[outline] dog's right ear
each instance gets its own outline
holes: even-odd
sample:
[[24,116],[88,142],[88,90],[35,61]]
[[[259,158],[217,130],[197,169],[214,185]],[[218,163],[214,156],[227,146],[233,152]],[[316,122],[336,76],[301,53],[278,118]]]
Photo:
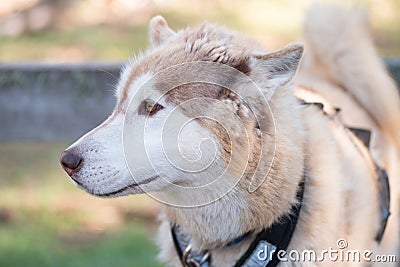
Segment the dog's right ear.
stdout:
[[292,79],[296,72],[303,53],[303,44],[299,43],[292,43],[280,50],[261,55],[253,55],[250,60],[250,66],[253,78],[261,87],[261,88],[268,101],[277,89],[285,85]]
[[162,16],[158,15],[158,16],[153,17],[150,22],[149,29],[150,42],[153,47],[155,47],[163,43],[176,33],[168,26],[168,25],[166,21]]

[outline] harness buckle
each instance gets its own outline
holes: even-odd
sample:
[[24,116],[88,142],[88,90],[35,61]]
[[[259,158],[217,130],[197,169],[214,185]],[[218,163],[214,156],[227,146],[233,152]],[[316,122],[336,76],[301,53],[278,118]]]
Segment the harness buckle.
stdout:
[[203,257],[199,260],[194,257],[189,257],[189,255],[192,249],[192,245],[190,243],[185,249],[182,255],[182,260],[184,267],[199,267],[209,259],[210,255],[210,254],[207,250],[206,253],[202,256]]

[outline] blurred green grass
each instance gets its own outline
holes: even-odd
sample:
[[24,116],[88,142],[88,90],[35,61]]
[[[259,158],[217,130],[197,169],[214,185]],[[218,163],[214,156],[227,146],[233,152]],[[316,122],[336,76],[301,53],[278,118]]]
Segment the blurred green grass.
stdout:
[[29,266],[36,267],[51,266],[67,267],[72,266],[95,266],[99,267],[106,266],[137,266],[150,267],[161,266],[155,261],[156,249],[154,245],[148,238],[148,232],[144,231],[145,227],[144,223],[131,223],[124,226],[124,228],[112,233],[107,233],[100,236],[92,236],[87,233],[80,233],[79,229],[75,229],[75,233],[67,238],[62,239],[58,235],[56,228],[57,221],[64,218],[57,216],[58,217],[52,218],[53,222],[30,222],[30,224],[21,223],[10,225],[2,225],[0,228],[0,266],[6,267]]
[[117,199],[99,199],[91,196],[74,187],[59,166],[58,161],[59,153],[65,148],[66,144],[15,143],[0,145],[0,266],[4,267],[35,266],[39,267],[48,266],[145,266],[153,267],[162,265],[156,262],[157,249],[152,240],[156,227],[154,216],[157,212],[153,202],[144,196],[135,196]]
[[[19,36],[0,36],[0,61],[20,61],[39,60],[64,62],[92,60],[109,61],[119,61],[127,59],[146,47],[148,42],[148,21],[154,15],[162,14],[173,29],[180,29],[190,25],[197,25],[205,21],[219,24],[251,36],[269,49],[275,49],[293,41],[302,41],[301,34],[305,10],[312,4],[313,0],[285,1],[250,1],[245,4],[240,1],[231,1],[228,5],[222,1],[196,1],[176,3],[172,2],[163,9],[151,8],[137,20],[128,17],[117,23],[78,24],[64,21],[62,28],[55,26],[46,30],[35,32],[26,32]],[[350,6],[355,3],[364,7],[370,12],[372,24],[372,31],[380,55],[386,57],[400,57],[400,32],[398,26],[400,22],[399,10],[400,2],[396,0],[386,0],[380,4],[369,0],[333,1],[325,1]],[[72,10],[79,16],[79,7]]]
[[[48,60],[60,58],[65,59],[70,56],[83,59],[102,60],[120,60],[125,59],[133,55],[133,51],[138,51],[146,46],[147,40],[147,29],[144,27],[135,27],[128,29],[124,27],[108,26],[92,26],[80,27],[64,30],[52,30],[33,33],[26,33],[18,37],[14,37],[0,36],[0,50],[8,53],[0,53],[0,61],[27,60]],[[33,49],[26,49],[28,47]]]

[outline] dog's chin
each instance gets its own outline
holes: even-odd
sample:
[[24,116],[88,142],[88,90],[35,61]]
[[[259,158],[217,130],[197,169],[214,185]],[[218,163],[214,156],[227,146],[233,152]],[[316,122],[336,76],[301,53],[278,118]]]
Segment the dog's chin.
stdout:
[[142,194],[146,192],[139,186],[130,186],[128,185],[124,187],[113,189],[106,190],[108,189],[99,190],[95,188],[89,188],[85,186],[79,184],[75,181],[73,179],[75,186],[76,186],[82,190],[94,196],[102,198],[113,198],[127,196],[127,195]]
[[139,186],[136,188],[122,188],[118,190],[114,191],[98,193],[99,192],[94,192],[89,190],[85,190],[89,193],[97,197],[104,198],[112,198],[121,197],[129,195],[142,194],[146,192]]
[[[76,178],[78,177],[71,176],[71,180],[72,180],[75,186],[88,193],[95,196],[102,198],[112,198],[125,196],[130,195],[138,194],[142,194],[148,191],[143,188],[147,184],[159,178],[155,176],[144,180],[139,183],[132,182],[129,184],[120,184],[117,186],[109,188],[103,187],[100,185],[96,186],[96,184],[92,184],[89,186],[82,183]],[[156,190],[150,190],[151,191],[158,191]]]

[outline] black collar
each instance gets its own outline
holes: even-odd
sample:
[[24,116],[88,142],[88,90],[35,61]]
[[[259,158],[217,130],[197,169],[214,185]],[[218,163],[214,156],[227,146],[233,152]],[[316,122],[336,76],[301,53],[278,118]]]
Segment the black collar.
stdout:
[[[247,250],[237,262],[234,267],[250,266],[255,267],[275,266],[280,262],[275,252],[282,250],[286,250],[290,242],[296,227],[303,199],[305,179],[306,170],[300,183],[296,198],[297,200],[297,204],[293,205],[290,212],[268,228],[264,229],[256,235],[256,237]],[[172,237],[174,242],[175,248],[183,266],[186,267],[209,267],[211,264],[211,255],[210,251],[202,251],[198,253],[191,251],[190,237],[183,233],[178,225],[173,225],[171,228]],[[227,244],[225,247],[236,245],[252,234],[249,232],[236,238]]]
[[[286,250],[290,242],[296,227],[297,223],[299,217],[303,199],[305,186],[305,175],[303,175],[303,179],[300,183],[296,198],[298,203],[293,206],[289,214],[284,216],[281,221],[280,219],[270,227],[265,229],[258,234],[248,249],[235,265],[235,267],[250,266],[251,262],[257,263],[260,262],[259,264],[253,266],[269,266],[267,267],[275,266],[280,262],[275,252],[273,251]],[[262,251],[265,255],[261,255],[261,257],[266,259],[261,263],[259,257],[260,251],[260,244]]]

